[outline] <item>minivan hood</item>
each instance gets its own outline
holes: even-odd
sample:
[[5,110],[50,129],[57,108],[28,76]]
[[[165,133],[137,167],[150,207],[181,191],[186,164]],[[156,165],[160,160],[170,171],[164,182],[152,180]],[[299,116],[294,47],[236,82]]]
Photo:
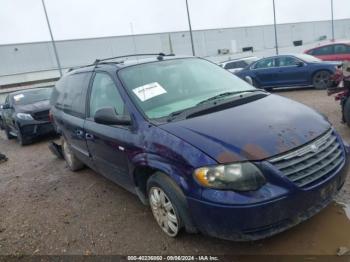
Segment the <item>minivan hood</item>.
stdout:
[[30,113],[42,111],[49,110],[50,108],[50,101],[48,100],[44,100],[32,104],[22,105],[16,105],[16,110],[17,112],[26,113]]
[[310,108],[304,105],[289,99],[276,95],[269,95],[256,101],[221,111],[181,121],[168,123],[159,127],[193,145],[214,159],[219,163],[229,163],[248,160],[263,160],[301,146],[306,143],[311,141],[330,129],[330,124],[323,116]]

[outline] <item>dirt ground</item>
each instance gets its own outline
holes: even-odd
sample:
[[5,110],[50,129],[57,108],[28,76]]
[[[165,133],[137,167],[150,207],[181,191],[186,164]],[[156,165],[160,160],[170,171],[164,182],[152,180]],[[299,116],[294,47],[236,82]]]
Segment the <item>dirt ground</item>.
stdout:
[[[238,243],[220,240],[200,235],[181,234],[177,239],[168,238],[163,234],[154,220],[149,209],[141,204],[135,196],[88,169],[73,173],[68,170],[64,161],[56,159],[49,151],[47,145],[48,139],[22,148],[14,140],[8,141],[1,131],[0,140],[0,151],[9,157],[9,161],[0,165],[0,254],[43,254],[88,254],[150,255],[211,254],[215,255],[244,254],[336,254],[339,247],[350,247],[350,221],[340,204],[333,204],[311,219],[292,229],[266,240],[250,243]],[[340,123],[340,106],[332,97],[328,97],[325,92],[308,89],[274,92],[277,94],[294,99],[312,107],[328,116],[330,120],[346,141],[350,143],[350,129]],[[349,178],[338,198],[339,202],[350,204],[350,180]]]

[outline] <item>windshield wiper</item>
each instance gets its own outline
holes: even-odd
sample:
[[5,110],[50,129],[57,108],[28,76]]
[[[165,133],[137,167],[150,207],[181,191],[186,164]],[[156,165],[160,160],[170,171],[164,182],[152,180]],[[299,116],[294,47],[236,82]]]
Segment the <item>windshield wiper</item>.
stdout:
[[213,101],[227,97],[239,94],[250,92],[254,92],[261,91],[263,92],[263,90],[256,89],[252,89],[252,90],[239,91],[233,92],[227,92],[219,94],[204,100],[198,103],[197,105],[200,105],[209,102]]
[[209,98],[200,102],[196,105],[192,107],[176,111],[171,113],[167,116],[166,117],[166,122],[170,122],[177,118],[181,117],[185,118],[189,115],[208,109],[208,105],[203,107],[203,105],[209,102],[224,98],[225,97],[231,96],[244,93],[261,92],[267,93],[263,90],[257,89],[253,89],[249,90],[232,92],[226,92]]
[[187,112],[193,109],[193,107],[189,108],[173,112],[169,114],[166,118],[167,122],[171,122],[174,119],[178,117],[184,113],[185,112]]

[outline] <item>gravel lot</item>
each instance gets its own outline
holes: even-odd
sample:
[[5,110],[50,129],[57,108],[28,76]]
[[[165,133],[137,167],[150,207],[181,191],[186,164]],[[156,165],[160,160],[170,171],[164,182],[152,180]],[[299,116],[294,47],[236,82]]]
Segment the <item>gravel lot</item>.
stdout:
[[[88,169],[75,173],[70,172],[63,161],[56,159],[49,151],[47,145],[49,139],[21,148],[14,140],[8,141],[1,131],[0,140],[0,151],[9,157],[9,162],[0,165],[0,254],[58,254],[114,254],[131,255],[190,254],[195,255],[212,254],[220,255],[237,254],[335,254],[340,246],[350,247],[350,222],[341,206],[337,204],[332,205],[308,221],[286,232],[266,240],[252,243],[237,243],[219,240],[201,235],[182,234],[176,239],[170,239],[163,234],[156,224],[149,209],[143,206],[136,197],[92,171]],[[327,115],[336,128],[347,142],[350,142],[350,129],[340,123],[340,108],[338,103],[324,91],[317,91],[310,89],[281,91],[275,93],[304,103]],[[350,184],[349,179],[339,197],[339,201],[350,204]]]

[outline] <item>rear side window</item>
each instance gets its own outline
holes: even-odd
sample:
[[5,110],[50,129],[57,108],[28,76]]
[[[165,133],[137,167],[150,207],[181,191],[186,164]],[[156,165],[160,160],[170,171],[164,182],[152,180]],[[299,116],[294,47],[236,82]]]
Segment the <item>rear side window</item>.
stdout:
[[312,50],[310,54],[313,55],[332,55],[334,52],[334,47],[331,45],[327,46],[326,46],[314,49],[315,50]]
[[335,45],[334,48],[335,54],[349,54],[350,52],[350,46],[342,44],[337,44],[339,45]]
[[86,100],[87,92],[90,80],[92,73],[88,72],[89,73],[80,73],[69,75],[65,77],[58,81],[54,90],[51,100],[51,104],[62,110],[67,113],[79,117],[85,117]]
[[100,109],[106,107],[113,107],[118,115],[126,115],[125,105],[113,80],[108,74],[104,73],[96,73],[92,87],[91,91],[90,100],[90,112],[89,117],[93,118],[96,112]]

